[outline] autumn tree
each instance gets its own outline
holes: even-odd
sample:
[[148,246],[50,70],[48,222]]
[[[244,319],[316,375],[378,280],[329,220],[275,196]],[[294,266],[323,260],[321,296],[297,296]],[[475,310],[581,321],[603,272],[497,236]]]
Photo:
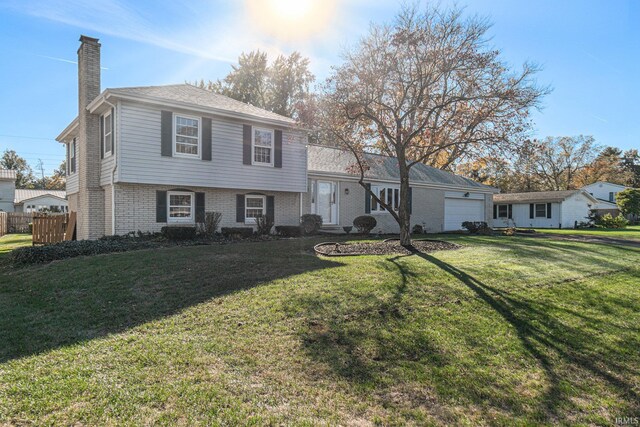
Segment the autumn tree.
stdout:
[[636,188],[640,188],[640,155],[637,149],[631,149],[624,152],[622,156],[622,166],[624,170],[628,173],[628,177],[626,185]]
[[302,118],[299,109],[303,108],[305,103],[310,96],[310,86],[314,80],[314,76],[309,70],[309,59],[304,57],[298,52],[294,52],[288,56],[280,55],[270,64],[266,53],[258,50],[247,53],[243,53],[239,56],[237,65],[232,65],[232,70],[224,79],[215,81],[201,81],[194,84],[199,87],[216,92],[240,101],[292,118]]
[[600,150],[593,137],[580,135],[573,137],[548,137],[540,142],[540,149],[535,158],[536,174],[540,180],[544,190],[558,191],[578,188],[579,184],[577,180],[578,174],[591,164],[598,154]]
[[582,170],[578,172],[576,186],[581,187],[595,182],[602,181],[625,185],[631,179],[633,174],[624,167],[624,162],[622,156],[622,150],[615,147],[606,147],[599,153],[591,163],[585,166]]
[[[360,174],[359,184],[399,223],[401,244],[409,247],[411,243],[408,201],[410,169],[417,164],[438,162],[443,167],[470,152],[484,152],[513,143],[514,135],[522,133],[527,127],[529,110],[537,105],[546,89],[537,87],[532,79],[537,67],[525,63],[520,71],[513,71],[501,60],[499,51],[488,46],[487,33],[490,25],[484,20],[476,18],[463,18],[461,10],[411,6],[404,6],[391,25],[371,25],[368,34],[354,47],[345,53],[343,64],[335,68],[323,91],[323,122],[328,134],[337,142],[353,153],[354,167]],[[397,212],[369,189],[365,182],[365,172],[368,167],[364,153],[370,150],[396,157],[400,179],[400,204]]]
[[32,169],[29,165],[26,159],[20,156],[13,150],[6,149],[4,152],[0,161],[0,168],[16,171],[17,176],[15,186],[20,189],[33,188],[35,180]]

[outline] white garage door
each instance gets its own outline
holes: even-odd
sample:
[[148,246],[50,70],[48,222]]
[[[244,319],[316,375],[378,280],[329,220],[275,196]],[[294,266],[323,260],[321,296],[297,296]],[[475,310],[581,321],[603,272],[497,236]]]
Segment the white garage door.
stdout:
[[484,200],[456,198],[445,198],[445,215],[444,230],[447,231],[458,230],[462,229],[462,222],[467,221],[485,221],[484,208]]

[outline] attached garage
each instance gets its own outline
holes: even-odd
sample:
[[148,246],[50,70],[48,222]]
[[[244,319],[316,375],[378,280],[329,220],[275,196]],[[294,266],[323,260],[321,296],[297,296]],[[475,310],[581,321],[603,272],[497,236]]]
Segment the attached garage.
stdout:
[[445,195],[444,214],[444,231],[462,230],[462,222],[469,221],[486,221],[485,214],[485,202],[483,194],[458,193],[449,192]]

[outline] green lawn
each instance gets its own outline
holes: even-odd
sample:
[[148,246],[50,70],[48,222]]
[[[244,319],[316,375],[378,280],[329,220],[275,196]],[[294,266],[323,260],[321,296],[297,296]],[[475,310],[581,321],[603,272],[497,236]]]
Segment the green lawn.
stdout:
[[3,268],[3,265],[6,264],[6,259],[9,253],[14,249],[24,246],[28,246],[32,245],[32,236],[29,234],[6,234],[0,238],[0,268]]
[[72,259],[0,273],[0,424],[77,425],[205,424],[224,425],[406,424],[467,425],[613,424],[616,417],[638,417],[640,411],[640,249],[519,237],[445,236],[465,248],[426,255],[318,258],[310,250],[315,239],[160,249]]
[[629,226],[624,229],[610,229],[604,228],[582,229],[536,229],[536,231],[543,233],[547,233],[565,235],[594,236],[603,237],[607,237],[619,239],[628,239],[640,241],[640,226]]

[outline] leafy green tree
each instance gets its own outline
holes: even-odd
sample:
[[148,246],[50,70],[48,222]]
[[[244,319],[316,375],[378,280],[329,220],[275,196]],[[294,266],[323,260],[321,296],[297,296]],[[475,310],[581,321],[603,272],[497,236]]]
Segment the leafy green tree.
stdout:
[[640,189],[632,188],[631,189],[627,189],[620,192],[616,195],[616,203],[622,214],[627,215],[632,215],[636,220],[640,214]]
[[34,188],[35,180],[32,169],[24,158],[20,156],[13,150],[6,149],[4,152],[0,161],[0,167],[4,169],[13,170],[17,172],[16,184],[16,188],[23,189]]

